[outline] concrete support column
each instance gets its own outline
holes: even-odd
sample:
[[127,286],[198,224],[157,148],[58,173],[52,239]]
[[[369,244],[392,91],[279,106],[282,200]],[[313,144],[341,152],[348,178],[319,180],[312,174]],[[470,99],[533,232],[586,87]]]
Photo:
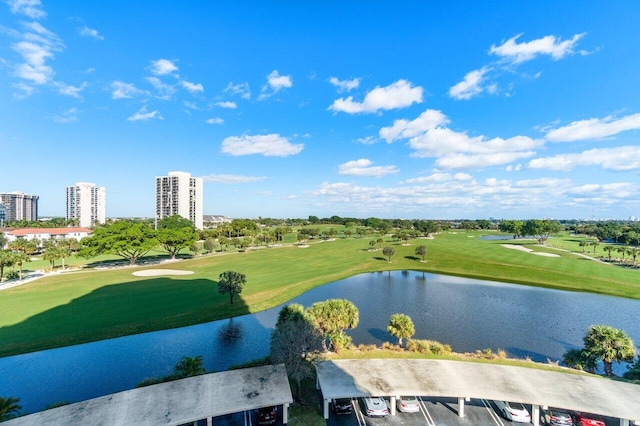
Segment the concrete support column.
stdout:
[[620,419],[620,426],[629,426],[629,420],[625,419]]
[[396,414],[396,398],[395,396],[391,396],[390,399],[390,406],[391,404],[390,410],[390,414],[393,416],[397,415]]
[[323,411],[324,419],[328,419],[329,417],[329,399],[324,399],[324,404]]
[[458,398],[459,410],[459,416],[460,418],[464,418],[465,417],[464,412],[464,408],[465,398],[461,397]]
[[288,412],[289,404],[287,403],[286,402],[283,406],[283,424],[287,424],[288,422]]
[[211,417],[207,417],[207,426],[213,426],[213,418]]
[[540,422],[540,409],[539,405],[532,405],[532,412],[531,414],[532,418],[532,422],[534,426],[539,426]]
[[316,390],[320,390],[319,376],[317,374],[316,377]]

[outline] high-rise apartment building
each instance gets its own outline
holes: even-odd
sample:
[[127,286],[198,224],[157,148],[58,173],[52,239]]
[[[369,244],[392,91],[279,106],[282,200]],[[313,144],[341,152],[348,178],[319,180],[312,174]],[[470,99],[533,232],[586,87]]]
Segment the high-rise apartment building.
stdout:
[[79,182],[72,186],[66,187],[66,220],[77,219],[80,227],[90,228],[98,224],[104,224],[106,220],[106,202],[105,195],[106,191],[104,187],[97,187],[94,183]]
[[176,171],[168,173],[168,176],[156,177],[156,225],[160,219],[174,215],[179,215],[191,221],[197,229],[203,229],[203,179],[191,177],[190,173]]
[[0,193],[0,204],[4,205],[6,209],[6,221],[22,220],[33,221],[38,221],[38,202],[39,196],[33,195],[29,195],[19,192],[12,192],[10,193]]

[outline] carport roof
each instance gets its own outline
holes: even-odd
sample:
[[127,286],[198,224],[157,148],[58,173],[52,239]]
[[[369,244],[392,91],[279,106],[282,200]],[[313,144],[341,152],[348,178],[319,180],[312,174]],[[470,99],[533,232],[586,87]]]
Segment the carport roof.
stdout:
[[284,364],[277,364],[208,374],[130,390],[109,395],[29,415],[6,422],[6,426],[14,426],[39,424],[72,426],[81,425],[178,425],[201,419],[268,406],[290,404],[293,400]]
[[511,401],[544,406],[550,406],[631,420],[640,418],[640,385],[616,381],[588,374],[573,374],[522,367],[446,360],[374,359],[362,360],[338,360],[317,362],[316,368],[319,384],[325,399],[347,397],[417,395],[443,397],[464,397]]

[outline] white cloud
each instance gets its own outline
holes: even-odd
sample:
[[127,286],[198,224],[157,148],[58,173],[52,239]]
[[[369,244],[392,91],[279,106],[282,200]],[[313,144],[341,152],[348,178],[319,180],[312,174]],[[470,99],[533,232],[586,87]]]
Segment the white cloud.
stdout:
[[302,151],[304,144],[292,144],[288,139],[277,134],[270,134],[268,135],[257,135],[255,136],[245,135],[238,137],[234,136],[225,138],[222,143],[222,152],[234,156],[258,154],[266,156],[272,156],[285,157],[297,154]]
[[78,110],[75,108],[71,108],[64,112],[60,115],[53,115],[53,120],[57,123],[59,123],[64,124],[73,122],[77,120],[77,116]]
[[416,178],[407,179],[403,183],[413,184],[418,183],[443,182],[454,180],[459,181],[473,181],[473,177],[469,174],[460,172],[455,174],[443,172],[435,172],[428,176],[423,176]]
[[204,88],[202,84],[196,84],[185,80],[181,80],[180,82],[181,86],[192,94],[205,91],[204,90]]
[[361,79],[359,78],[355,78],[351,80],[340,80],[335,77],[331,77],[329,80],[330,83],[338,88],[338,92],[340,93],[345,91],[348,92],[358,87],[360,83]]
[[217,118],[218,117],[214,118],[210,118],[206,120],[206,123],[209,124],[223,124],[224,122],[225,121],[221,118]]
[[274,69],[267,77],[268,83],[271,88],[275,92],[277,92],[283,88],[292,88],[292,80],[290,76],[284,76],[279,75],[278,71]]
[[379,132],[381,138],[385,139],[389,143],[399,139],[410,138],[424,133],[429,130],[449,124],[449,119],[439,110],[428,109],[417,118],[411,121],[404,119],[395,120],[391,127],[382,127]]
[[344,175],[362,176],[379,177],[391,174],[395,174],[399,171],[397,167],[393,165],[387,166],[372,166],[372,162],[367,159],[359,159],[357,160],[349,161],[340,165],[339,166],[339,174]]
[[202,179],[206,182],[216,183],[223,184],[244,184],[263,181],[267,178],[263,176],[246,176],[225,174],[217,175],[213,175],[203,176],[202,175]]
[[57,35],[47,29],[38,22],[35,21],[22,24],[25,29],[23,34],[16,32],[11,34],[17,37],[21,37],[22,40],[13,44],[11,48],[19,54],[24,62],[16,65],[15,70],[15,76],[24,80],[23,85],[43,85],[52,81],[54,76],[54,69],[46,62],[55,57],[54,52],[63,51],[64,45]]
[[375,137],[371,136],[367,136],[365,137],[356,139],[355,142],[358,143],[365,145],[371,145],[375,143],[376,143],[377,139]]
[[40,19],[45,17],[46,13],[41,9],[42,5],[40,0],[7,0],[9,5],[12,13],[17,14],[21,14],[26,16],[32,19]]
[[640,148],[637,146],[624,146],[620,147],[599,149],[592,149],[579,153],[561,154],[550,157],[532,159],[528,164],[528,167],[534,169],[544,169],[570,171],[575,167],[584,166],[599,166],[605,169],[619,171],[640,170]]
[[267,98],[277,93],[284,88],[291,88],[293,84],[292,81],[291,76],[280,75],[278,71],[274,69],[267,77],[267,85],[262,87],[262,92],[258,100],[262,100]]
[[152,111],[148,113],[146,106],[143,106],[142,108],[127,119],[129,121],[146,121],[152,119],[157,119],[162,120],[163,118],[157,110]]
[[172,96],[175,92],[175,87],[171,85],[165,83],[157,77],[146,77],[145,80],[147,80],[157,91],[156,97],[160,99],[167,100],[171,99]]
[[104,36],[100,35],[98,31],[94,29],[92,29],[86,26],[82,27],[78,29],[80,35],[84,37],[88,37],[93,38],[97,40],[104,40]]
[[364,101],[360,103],[354,101],[352,96],[345,98],[336,99],[328,109],[337,112],[345,112],[350,114],[361,113],[374,113],[383,110],[389,110],[407,107],[415,103],[422,103],[423,99],[423,88],[419,86],[413,87],[411,83],[405,80],[399,80],[386,87],[378,86],[366,95]]
[[126,83],[119,81],[115,81],[111,83],[112,95],[112,99],[120,99],[131,98],[135,96],[140,95],[144,93],[143,91],[138,89],[132,84]]
[[76,98],[81,98],[80,92],[84,90],[88,85],[85,81],[78,87],[62,83],[58,83],[57,85],[59,93],[68,96]]
[[170,74],[176,71],[178,71],[178,67],[174,63],[173,61],[166,59],[158,59],[160,60],[151,61],[151,72],[156,75],[165,75]]
[[234,95],[239,95],[243,99],[250,99],[251,95],[249,84],[245,82],[244,83],[234,84],[229,82],[227,86],[224,91],[226,93],[230,93]]
[[222,108],[231,109],[235,109],[237,108],[237,104],[235,102],[227,101],[223,101],[215,103],[215,105]]
[[597,118],[577,121],[573,122],[566,126],[550,130],[546,135],[546,139],[552,142],[568,142],[604,138],[615,135],[624,131],[640,129],[640,112],[620,118],[616,118],[608,116],[601,119]]
[[529,42],[517,43],[517,39],[523,35],[521,34],[516,35],[499,46],[492,45],[489,51],[489,53],[505,58],[515,64],[531,60],[540,55],[550,55],[554,60],[558,60],[568,55],[575,53],[575,47],[577,43],[586,33],[574,35],[570,40],[563,41],[552,34]]
[[[484,82],[485,76],[491,69],[485,66],[486,67],[467,73],[462,81],[453,86],[449,90],[449,96],[457,100],[467,100],[478,94],[482,93],[484,89],[481,84]],[[487,91],[491,93],[495,93],[498,87],[494,84],[487,87]]]
[[446,127],[451,121],[440,111],[428,109],[414,120],[395,120],[392,127],[385,127],[380,130],[380,136],[388,142],[409,138],[409,145],[414,151],[410,156],[419,158],[436,157],[436,166],[448,169],[471,168],[479,168],[509,163],[517,159],[530,157],[536,154],[533,149],[542,145],[542,141],[538,141],[525,136],[517,136],[507,139],[498,138],[487,139],[483,136],[469,137],[466,132],[459,132]]

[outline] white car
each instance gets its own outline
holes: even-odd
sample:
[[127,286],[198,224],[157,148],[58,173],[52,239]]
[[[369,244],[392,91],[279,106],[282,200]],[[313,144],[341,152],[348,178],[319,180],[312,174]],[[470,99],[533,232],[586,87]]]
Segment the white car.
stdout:
[[397,409],[401,412],[419,412],[420,410],[419,402],[416,397],[410,396],[402,396],[397,399]]
[[389,411],[386,402],[384,398],[378,397],[365,397],[363,399],[366,410],[366,415],[372,417],[382,417],[388,415]]
[[529,413],[523,404],[496,400],[494,403],[498,408],[505,418],[511,421],[525,423],[531,423],[531,417]]

